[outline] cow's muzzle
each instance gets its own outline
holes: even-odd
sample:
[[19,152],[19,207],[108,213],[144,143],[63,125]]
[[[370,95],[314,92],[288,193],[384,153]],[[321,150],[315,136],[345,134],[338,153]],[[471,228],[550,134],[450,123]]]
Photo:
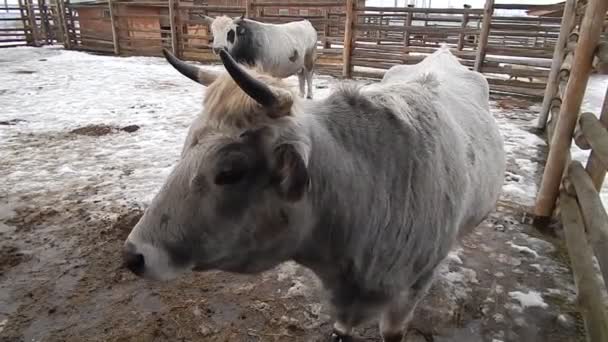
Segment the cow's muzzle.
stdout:
[[143,254],[137,252],[134,244],[128,242],[124,245],[123,252],[123,260],[125,267],[131,271],[138,276],[142,276],[145,270],[145,259]]

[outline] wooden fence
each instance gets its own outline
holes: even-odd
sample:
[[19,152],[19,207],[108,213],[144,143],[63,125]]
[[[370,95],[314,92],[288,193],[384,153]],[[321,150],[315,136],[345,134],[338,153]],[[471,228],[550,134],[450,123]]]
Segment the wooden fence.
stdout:
[[[576,18],[577,1],[567,0],[557,47],[554,56],[549,85],[542,110],[553,110],[553,121],[548,127],[550,150],[535,208],[536,222],[544,224],[551,215],[558,200],[567,246],[577,290],[578,306],[584,320],[588,341],[595,342],[608,341],[608,312],[604,300],[608,283],[608,215],[599,196],[608,167],[608,88],[605,95],[599,119],[592,112],[578,115],[594,60],[606,58],[598,48],[608,5],[605,0],[589,0],[582,21]],[[569,150],[573,140],[582,149],[592,149],[585,168],[579,161],[571,161]],[[594,257],[599,262],[599,276],[594,265]]]
[[31,0],[19,0],[18,5],[11,5],[1,8],[5,11],[0,18],[0,47],[11,47],[28,45],[35,46],[40,46],[46,44],[51,44],[59,40],[57,36],[57,29],[54,18],[55,7],[49,5],[43,0],[35,2]]
[[[218,62],[210,47],[213,38],[201,15],[228,15],[233,17],[245,14],[251,19],[273,23],[280,23],[303,19],[308,19],[319,32],[317,72],[345,77],[364,77],[379,78],[392,65],[416,63],[446,43],[463,64],[487,75],[492,91],[538,97],[543,96],[555,45],[560,32],[560,18],[545,18],[493,15],[494,9],[504,8],[521,9],[526,6],[494,4],[494,0],[487,0],[485,9],[459,8],[367,7],[360,0],[283,2],[267,0],[247,0],[244,6],[218,6],[202,5],[192,0],[107,0],[73,4],[68,0],[39,0],[39,6],[32,5],[32,11],[40,14],[33,25],[29,19],[27,0],[21,0],[23,34],[31,38],[18,41],[22,44],[36,45],[35,34],[48,22],[52,22],[52,41],[62,41],[67,48],[125,55],[161,55],[162,48],[171,48],[180,58],[205,62]],[[284,7],[303,10],[280,13]],[[308,8],[315,8],[315,12],[308,16]],[[43,5],[47,1],[53,1],[52,5]]]

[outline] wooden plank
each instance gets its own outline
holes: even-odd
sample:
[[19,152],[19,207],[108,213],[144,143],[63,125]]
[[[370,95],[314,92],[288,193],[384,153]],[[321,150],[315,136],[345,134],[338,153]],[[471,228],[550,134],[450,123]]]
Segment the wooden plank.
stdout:
[[112,0],[106,0],[108,1],[108,5],[111,23],[112,35],[112,39],[114,47],[114,54],[119,56],[120,52],[120,46],[118,38],[117,27],[114,14],[114,8]]
[[455,35],[459,33],[468,34],[478,34],[480,30],[472,28],[461,28],[445,26],[399,26],[374,25],[364,24],[356,24],[355,26],[358,31],[374,31],[397,32],[422,33],[420,34],[429,33],[449,33]]
[[[401,13],[405,12],[410,13],[419,13],[452,14],[463,14],[465,9],[451,8],[433,8],[401,7],[378,7],[368,6],[357,10],[363,12],[368,12]],[[469,10],[469,14],[476,14],[480,15],[484,13],[482,9],[473,9]]]
[[175,18],[175,11],[176,7],[175,0],[169,0],[168,7],[169,5],[169,17],[170,25],[171,39],[171,43],[172,53],[177,56],[178,51],[178,47],[177,32]]
[[543,69],[527,68],[525,69],[515,68],[496,66],[484,66],[482,69],[482,73],[486,74],[488,73],[501,74],[505,74],[510,76],[523,77],[532,77],[543,78],[549,76],[549,71]]
[[500,57],[488,56],[485,58],[485,62],[493,62],[506,64],[510,64],[523,65],[537,67],[547,68],[547,69],[551,67],[551,61],[549,60],[540,59],[536,60],[520,58],[510,58]]
[[[597,190],[600,191],[602,187],[606,174],[606,168],[600,160],[596,152],[592,150],[586,165],[586,169],[592,180]],[[607,87],[604,99],[599,120],[604,129],[608,127],[608,89]]]
[[552,59],[551,69],[547,80],[547,84],[537,124],[538,129],[545,129],[550,111],[551,102],[557,92],[559,84],[559,73],[561,64],[564,57],[564,50],[567,42],[568,36],[574,25],[576,14],[576,0],[567,0],[565,4],[558,41],[555,46]]
[[537,32],[559,32],[561,26],[547,26],[527,25],[521,24],[523,25],[513,24],[492,24],[491,29],[506,31],[514,31]]
[[559,192],[559,188],[567,160],[568,152],[571,145],[572,137],[591,70],[592,55],[601,35],[604,19],[608,5],[608,1],[602,0],[589,0],[582,22],[578,44],[575,51],[572,72],[568,81],[565,94],[553,137],[535,208],[536,217],[551,217]]
[[578,305],[584,320],[589,341],[597,342],[608,341],[608,317],[603,304],[601,291],[598,282],[593,265],[591,249],[585,237],[585,229],[578,205],[575,198],[562,191],[560,196],[561,216],[564,227],[565,239],[570,259],[575,282],[577,289]]
[[490,91],[493,93],[503,93],[519,95],[536,98],[542,98],[544,91],[537,89],[531,89],[527,87],[518,87],[506,85],[491,84],[490,87]]
[[568,171],[568,178],[574,187],[589,239],[594,251],[601,269],[604,282],[608,285],[608,215],[605,210],[598,192],[595,187],[591,179],[580,162],[575,161],[570,164]]
[[[464,4],[464,8],[465,12],[463,13],[462,18],[461,29],[466,29],[468,25],[469,17],[469,12],[467,11],[472,6]],[[465,35],[464,33],[460,33],[457,48],[458,50],[462,50],[464,47]]]
[[355,30],[354,26],[355,20],[355,0],[346,0],[346,5],[345,12],[346,12],[344,41],[343,46],[344,46],[343,51],[343,64],[342,76],[346,78],[351,78],[352,66],[353,36],[354,36],[353,31]]
[[608,132],[601,122],[597,119],[593,113],[587,113],[582,114],[579,120],[581,130],[584,135],[586,140],[595,152],[596,155],[600,161],[604,164],[604,168],[608,168]]
[[500,47],[488,46],[486,50],[487,54],[499,55],[508,56],[527,57],[532,58],[544,58],[549,59],[552,55],[551,51],[545,50],[547,51],[536,51],[529,49],[524,48],[520,48]]
[[475,62],[474,70],[479,72],[482,68],[486,57],[486,51],[490,30],[493,11],[494,5],[494,0],[486,0],[483,17],[482,28],[480,36],[477,50],[477,54]]
[[489,84],[494,85],[503,85],[507,86],[527,88],[540,90],[545,91],[546,83],[530,82],[525,82],[517,80],[509,80],[493,78],[486,78]]
[[[304,1],[300,2],[290,2],[288,5],[284,2],[278,1],[280,2],[274,2],[268,1],[270,2],[253,2],[252,6],[256,8],[271,7],[311,7],[315,8],[322,7],[341,7],[345,5],[344,1],[324,2],[308,2]],[[348,0],[346,2],[346,6],[348,6]]]

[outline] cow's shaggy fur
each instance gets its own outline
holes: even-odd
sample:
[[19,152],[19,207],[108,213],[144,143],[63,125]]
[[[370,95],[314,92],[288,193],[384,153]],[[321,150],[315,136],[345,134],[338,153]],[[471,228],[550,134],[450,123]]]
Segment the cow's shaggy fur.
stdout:
[[[382,82],[367,86],[345,85],[320,102],[299,101],[283,82],[258,74],[254,74],[276,93],[280,106],[265,108],[247,98],[230,79],[222,76],[211,85],[205,99],[206,108],[192,125],[180,162],[129,237],[128,244],[146,259],[145,276],[167,279],[181,271],[214,269],[246,273],[260,272],[292,259],[316,272],[329,292],[336,319],[335,332],[343,336],[350,334],[352,328],[370,319],[379,318],[384,341],[399,341],[416,306],[431,284],[435,270],[461,235],[478,225],[493,208],[499,196],[505,169],[503,143],[495,121],[489,112],[488,84],[483,76],[460,65],[447,49],[441,49],[417,65],[391,68]],[[225,186],[223,181],[244,173],[242,180]]]

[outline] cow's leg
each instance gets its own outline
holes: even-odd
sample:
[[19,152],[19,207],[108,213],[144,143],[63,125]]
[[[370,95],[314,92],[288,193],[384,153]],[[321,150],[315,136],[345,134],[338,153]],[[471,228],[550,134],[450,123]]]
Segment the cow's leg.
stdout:
[[296,74],[298,75],[299,85],[300,96],[303,97],[304,97],[305,91],[305,72],[306,72],[304,68],[303,68]]
[[312,69],[308,70],[308,69],[305,71],[306,75],[306,80],[308,88],[307,89],[307,97],[308,99],[312,99],[313,97],[313,89],[312,82],[313,74],[314,70]]
[[401,342],[407,331],[407,326],[412,319],[413,313],[420,300],[424,297],[431,285],[434,273],[430,271],[421,276],[419,279],[409,290],[402,294],[400,298],[389,304],[382,316],[380,323],[380,329],[384,342]]
[[314,65],[316,53],[316,45],[312,49],[305,54],[304,59],[304,70],[306,77],[308,87],[307,92],[307,98],[312,100],[313,96],[313,90],[312,81],[314,69]]
[[352,335],[352,327],[346,325],[346,324],[339,322],[341,321],[336,321],[334,324],[332,333],[330,339],[331,342],[352,342],[353,340],[351,333]]

